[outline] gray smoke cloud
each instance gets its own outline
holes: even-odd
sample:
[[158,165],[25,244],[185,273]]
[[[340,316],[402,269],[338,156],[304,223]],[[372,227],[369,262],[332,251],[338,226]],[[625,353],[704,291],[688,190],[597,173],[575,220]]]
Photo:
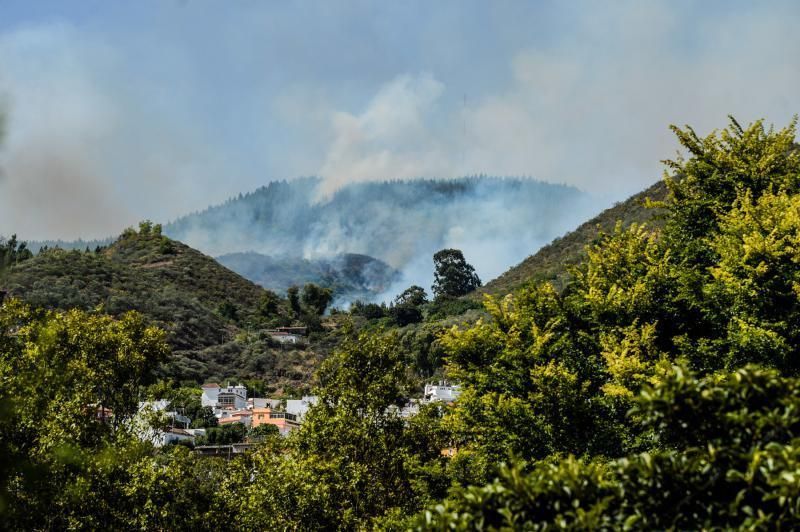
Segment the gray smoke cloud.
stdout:
[[385,179],[471,175],[529,175],[554,183],[568,183],[595,194],[605,206],[642,188],[661,176],[659,160],[671,156],[676,144],[666,126],[689,123],[702,133],[723,125],[729,112],[745,122],[763,117],[781,126],[800,109],[800,70],[793,65],[800,52],[800,7],[795,3],[630,1],[610,3],[449,2],[387,5],[307,3],[254,3],[222,8],[214,2],[150,2],[97,6],[93,16],[22,16],[26,3],[0,5],[0,92],[9,103],[8,135],[0,156],[0,233],[16,232],[28,239],[107,237],[144,218],[165,221],[276,179],[321,174],[320,202],[347,184]]
[[[689,124],[703,134],[726,125],[728,114],[735,114],[743,124],[763,117],[782,126],[800,109],[800,98],[793,88],[800,82],[800,71],[789,58],[800,52],[800,33],[792,29],[800,20],[800,9],[742,14],[720,12],[715,19],[695,21],[689,32],[697,41],[690,45],[674,41],[686,31],[684,19],[668,3],[640,2],[611,5],[599,17],[597,11],[576,12],[574,22],[580,38],[551,50],[526,49],[516,52],[507,63],[509,80],[494,92],[467,100],[465,87],[448,85],[429,73],[403,74],[387,82],[361,110],[354,113],[334,112],[330,124],[335,134],[319,174],[327,178],[323,189],[327,194],[346,183],[383,178],[410,178],[429,175],[448,177],[478,172],[506,175],[535,175],[552,182],[568,183],[604,197],[607,203],[635,192],[661,176],[660,160],[671,157],[677,146],[668,124]],[[464,93],[462,105],[448,107],[444,100],[457,100]]]
[[[168,101],[146,103],[146,89],[128,86],[123,60],[114,49],[83,36],[70,26],[51,26],[41,29],[26,29],[0,37],[0,91],[7,96],[7,134],[0,156],[3,177],[0,181],[0,233],[16,232],[27,238],[53,238],[102,237],[114,234],[144,218],[160,219],[170,213],[184,212],[205,205],[209,199],[232,193],[232,188],[219,185],[226,166],[197,131],[197,120],[182,121],[171,100],[180,100],[180,94],[170,95]],[[167,110],[163,113],[156,112],[162,104]]]
[[[277,183],[203,212],[183,218],[165,227],[167,234],[215,256],[251,250],[272,257],[300,257],[310,260],[328,259],[346,253],[364,254],[382,260],[401,273],[396,282],[384,287],[378,300],[388,300],[413,283],[430,289],[433,278],[432,254],[443,248],[461,249],[483,279],[489,281],[526,257],[544,244],[574,227],[601,207],[593,198],[571,187],[550,185],[528,179],[504,179],[483,177],[453,180],[397,181],[382,183],[347,183],[327,197],[319,193],[326,180],[312,179]],[[242,274],[249,269],[245,253],[235,260]]]

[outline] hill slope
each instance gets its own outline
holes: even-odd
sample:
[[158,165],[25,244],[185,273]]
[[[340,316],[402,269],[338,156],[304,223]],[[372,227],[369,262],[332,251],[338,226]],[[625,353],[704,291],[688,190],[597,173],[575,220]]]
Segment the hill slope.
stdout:
[[163,370],[164,374],[179,379],[203,380],[209,378],[279,376],[300,383],[309,379],[312,353],[284,352],[271,346],[268,340],[246,332],[263,326],[285,324],[290,321],[283,301],[269,315],[261,311],[260,306],[265,290],[219,264],[213,259],[179,242],[167,238],[152,230],[139,232],[129,230],[109,246],[97,252],[68,251],[59,249],[50,249],[14,267],[0,279],[1,288],[35,306],[60,309],[77,308],[88,310],[98,308],[114,316],[130,310],[139,311],[168,332],[168,339],[173,349],[173,358]]
[[294,257],[274,257],[252,252],[226,254],[216,258],[220,263],[246,278],[270,290],[283,293],[292,285],[302,286],[307,283],[313,283],[333,289],[335,299],[351,301],[358,299],[369,299],[385,291],[398,276],[398,272],[382,261],[365,255],[351,254],[338,255],[330,259],[319,259],[311,260]]
[[585,247],[596,239],[601,232],[610,232],[618,221],[622,221],[625,226],[635,223],[647,222],[651,224],[660,224],[658,210],[647,208],[644,203],[648,198],[658,202],[667,198],[667,188],[662,180],[643,191],[604,211],[597,216],[582,224],[576,229],[555,240],[497,278],[489,282],[468,297],[478,297],[483,294],[502,295],[512,292],[529,281],[550,281],[558,288],[562,288],[568,277],[568,267],[579,263],[585,255]]

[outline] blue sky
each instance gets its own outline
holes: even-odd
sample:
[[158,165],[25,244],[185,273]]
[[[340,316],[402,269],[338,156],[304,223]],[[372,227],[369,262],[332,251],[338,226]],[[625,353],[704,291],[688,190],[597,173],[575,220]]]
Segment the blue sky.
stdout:
[[762,117],[781,126],[800,110],[800,4],[793,2],[466,2],[394,2],[138,1],[0,1],[0,94],[8,113],[8,134],[0,155],[0,234],[15,231],[28,238],[111,235],[143,218],[167,220],[277,179],[321,174],[328,193],[347,182],[375,179],[454,176],[467,174],[522,175],[577,186],[610,201],[623,198],[661,177],[660,159],[673,156],[676,146],[667,125],[690,123],[702,133],[723,125],[730,112],[745,122]]

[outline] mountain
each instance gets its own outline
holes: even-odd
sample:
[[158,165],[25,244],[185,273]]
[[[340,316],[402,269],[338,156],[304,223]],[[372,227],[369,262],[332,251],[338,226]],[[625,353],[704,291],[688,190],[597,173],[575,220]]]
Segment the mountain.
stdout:
[[174,353],[170,362],[163,369],[164,375],[178,379],[200,380],[209,379],[268,377],[295,385],[309,381],[315,353],[276,349],[264,338],[250,332],[264,326],[286,325],[291,322],[286,303],[280,300],[269,313],[264,311],[261,304],[266,293],[264,289],[221,265],[215,260],[184,244],[161,235],[157,228],[144,223],[140,231],[129,230],[107,247],[94,251],[51,249],[15,266],[0,278],[0,288],[34,306],[46,308],[100,310],[114,316],[132,310],[140,311],[154,324],[166,329]]
[[[223,204],[181,218],[163,227],[166,234],[214,257],[250,251],[295,262],[298,258],[331,260],[341,254],[357,254],[377,258],[403,274],[392,290],[397,294],[412,283],[430,287],[433,275],[432,254],[445,247],[460,248],[481,277],[492,278],[524,258],[524,250],[539,247],[578,224],[594,207],[589,196],[575,188],[519,178],[501,178],[481,176],[446,180],[415,180],[347,184],[329,197],[320,197],[320,179],[310,178],[274,182],[251,193],[233,198]],[[245,274],[253,281],[259,278]]]
[[585,247],[595,241],[600,233],[612,231],[618,220],[626,227],[632,223],[646,223],[657,226],[661,224],[660,209],[646,207],[646,200],[661,201],[666,200],[668,191],[664,181],[659,182],[604,211],[563,236],[556,239],[498,277],[484,285],[468,297],[477,297],[483,294],[502,295],[509,294],[529,281],[550,281],[558,288],[562,288],[569,277],[568,267],[578,264],[585,256]]
[[387,290],[400,274],[384,262],[366,255],[352,254],[342,254],[329,259],[314,259],[310,260],[296,257],[274,257],[252,252],[226,254],[216,258],[220,263],[235,272],[263,287],[283,294],[292,285],[302,286],[307,283],[313,283],[332,289],[334,294],[334,300],[342,300],[351,301],[359,299],[369,300]]

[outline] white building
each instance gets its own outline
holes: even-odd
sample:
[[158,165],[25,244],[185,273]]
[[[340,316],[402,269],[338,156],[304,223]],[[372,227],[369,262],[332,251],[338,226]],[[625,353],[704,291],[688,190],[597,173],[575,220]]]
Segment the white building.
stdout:
[[304,396],[299,400],[290,399],[286,401],[286,407],[285,411],[288,413],[293,414],[297,417],[297,421],[300,422],[311,406],[318,402],[318,396]]
[[440,382],[437,384],[426,384],[424,391],[424,402],[428,403],[433,402],[440,402],[451,403],[455,401],[460,394],[460,386],[456,385],[451,385],[445,382]]
[[241,384],[234,386],[229,385],[222,387],[216,383],[210,383],[201,385],[201,406],[212,408],[216,417],[220,418],[226,413],[252,408],[252,401],[249,402],[247,398],[247,388]]
[[280,399],[260,398],[249,398],[248,401],[248,409],[259,408],[269,408],[275,410],[279,410],[282,406],[282,402]]
[[187,441],[193,444],[195,440],[195,435],[188,430],[179,428],[171,428],[165,431],[161,431],[157,437],[157,439],[153,442],[156,447],[160,447],[174,443],[177,443],[181,441]]
[[203,384],[201,388],[202,389],[201,402],[202,407],[208,407],[215,408],[218,401],[218,397],[220,390],[219,384],[213,383]]
[[292,333],[281,331],[267,331],[272,340],[279,342],[282,344],[286,344],[288,343],[295,344],[302,340],[301,336]]
[[247,409],[248,404],[247,399],[247,388],[240,384],[239,385],[220,388],[217,397],[217,402],[214,409],[223,410],[242,410]]

